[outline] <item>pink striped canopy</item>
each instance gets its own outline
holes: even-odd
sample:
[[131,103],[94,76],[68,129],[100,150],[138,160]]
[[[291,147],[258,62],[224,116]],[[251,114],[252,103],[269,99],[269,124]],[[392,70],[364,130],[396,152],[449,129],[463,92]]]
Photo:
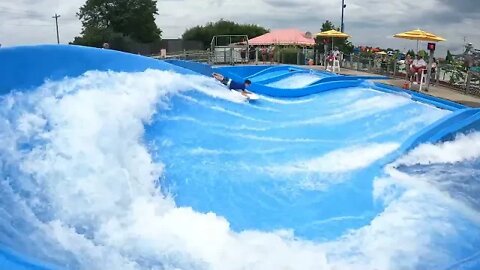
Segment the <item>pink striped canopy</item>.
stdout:
[[265,34],[254,38],[249,40],[249,45],[293,45],[312,46],[315,44],[315,40],[313,38],[309,38],[305,37],[305,33],[297,29],[282,29],[280,30],[275,30]]

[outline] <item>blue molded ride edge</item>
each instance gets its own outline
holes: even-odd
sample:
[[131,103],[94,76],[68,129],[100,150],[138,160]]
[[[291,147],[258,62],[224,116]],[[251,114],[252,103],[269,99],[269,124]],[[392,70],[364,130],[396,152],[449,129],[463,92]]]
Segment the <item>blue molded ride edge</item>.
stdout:
[[0,269],[4,269],[13,270],[19,269],[24,270],[24,269],[33,270],[44,270],[59,269],[58,266],[50,265],[41,262],[29,257],[28,258],[22,255],[11,250],[7,249],[3,247],[0,247]]
[[[301,69],[293,67],[289,65],[277,65],[273,66],[273,65],[268,68],[262,70],[251,75],[246,77],[246,79],[250,79],[264,74],[267,73],[278,71],[286,70],[290,70],[291,69],[295,71],[302,71]],[[233,67],[230,68],[234,69],[238,69],[249,68],[249,66],[237,66]]]
[[474,111],[471,115],[466,118],[462,121],[455,122],[450,125],[445,126],[441,133],[437,133],[434,137],[430,138],[432,142],[443,141],[454,140],[456,135],[460,133],[467,134],[476,131],[480,131],[480,109],[473,109]]
[[440,119],[416,133],[408,139],[395,151],[381,159],[378,163],[382,167],[393,162],[401,156],[407,153],[419,145],[426,143],[435,143],[443,141],[447,139],[453,139],[457,134],[462,133],[470,132],[473,130],[468,130],[468,126],[480,131],[480,109],[467,108],[465,109],[460,109],[455,111],[451,114]]
[[305,71],[293,70],[295,71],[291,71],[288,73],[282,74],[266,79],[259,81],[255,81],[252,79],[256,77],[251,78],[254,83],[266,85],[272,83],[276,82],[294,75],[297,74],[304,74],[307,72]]
[[256,81],[255,83],[264,84],[269,84],[289,77],[298,74],[305,74],[309,73],[315,75],[320,73],[322,76],[326,76],[315,81],[304,87],[312,86],[323,83],[336,81],[351,80],[385,80],[390,78],[383,76],[374,76],[376,75],[368,76],[363,76],[337,75],[333,73],[328,74],[324,72],[319,72],[315,70],[309,69],[301,69],[296,68],[296,69],[288,73],[279,75],[271,78],[260,81]]
[[264,85],[252,83],[249,89],[250,90],[255,93],[273,97],[288,98],[293,98],[302,97],[323,92],[335,90],[345,89],[360,86],[363,81],[359,80],[350,80],[348,81],[339,81],[329,82],[321,84],[300,88],[289,89],[283,88],[276,88]]
[[168,60],[163,60],[166,62],[183,68],[188,69],[200,74],[207,76],[211,76],[214,71],[214,69],[209,65],[205,63],[198,62],[185,60],[170,59]]
[[123,72],[142,72],[148,69],[169,70],[182,74],[195,74],[194,71],[153,58],[112,50],[107,50],[95,48],[72,45],[37,45],[33,46],[24,46],[0,48],[0,73],[3,77],[0,81],[0,95],[7,93],[13,90],[28,90],[39,86],[48,80],[59,80],[69,77],[78,77],[91,70]]
[[309,86],[315,85],[327,82],[339,81],[350,80],[382,80],[389,79],[388,77],[382,76],[353,76],[347,75],[349,76],[343,75],[339,75],[337,76],[331,76],[322,78],[309,84]]
[[[236,70],[238,75],[243,78],[246,78],[255,74],[262,71],[263,70],[268,69],[272,67],[272,65],[243,65],[239,66],[225,65],[219,66],[221,65],[216,65],[212,67],[218,70],[222,70],[229,71],[230,69],[234,69]],[[237,68],[240,67],[244,67],[246,68],[239,69]]]
[[470,107],[451,101],[439,98],[414,91],[408,90],[393,86],[382,83],[375,82],[372,84],[368,83],[364,86],[377,90],[390,93],[407,94],[411,97],[412,100],[417,101],[424,103],[443,109],[454,111],[460,109],[470,108]]
[[[261,66],[251,65],[229,66],[224,66],[214,67],[215,69],[220,70],[220,72],[226,71],[230,73],[234,73],[239,75],[244,79],[250,79],[270,72],[286,70],[291,70],[306,73],[320,74],[325,77],[335,76],[339,76],[337,74],[325,71],[313,69],[308,69],[300,66],[288,65],[281,64],[279,65],[272,65],[264,66],[266,65]],[[243,71],[250,69],[254,70],[259,68],[257,67],[264,67],[260,71],[252,73]],[[241,74],[250,74],[247,76],[241,76]]]

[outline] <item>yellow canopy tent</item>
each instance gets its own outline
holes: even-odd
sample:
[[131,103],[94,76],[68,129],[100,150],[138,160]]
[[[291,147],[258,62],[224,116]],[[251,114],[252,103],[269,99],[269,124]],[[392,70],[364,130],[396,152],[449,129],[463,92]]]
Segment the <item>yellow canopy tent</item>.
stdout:
[[[326,31],[320,32],[315,35],[318,37],[331,38],[332,40],[332,51],[333,49],[333,39],[336,38],[347,38],[351,37],[351,36],[345,33],[335,30],[330,30]],[[326,53],[326,43],[325,45],[325,55]],[[326,60],[324,61],[326,62]],[[325,64],[326,67],[326,63]]]
[[316,34],[316,36],[324,37],[347,38],[351,36],[349,35],[336,30],[330,30],[322,32]]
[[344,33],[336,30],[327,30],[329,31],[324,31],[316,34],[316,36],[321,37],[328,38],[332,38],[332,50],[333,48],[333,38],[348,38],[351,36],[349,35]]
[[399,38],[411,40],[416,40],[417,42],[417,53],[418,51],[418,41],[423,41],[434,42],[445,41],[445,39],[441,37],[431,33],[418,29],[414,30],[413,30],[401,33],[395,34],[394,37]]
[[[401,33],[395,34],[394,37],[399,38],[411,40],[416,40],[417,42],[417,54],[419,50],[418,46],[418,42],[421,41],[436,42],[445,41],[447,40],[443,38],[432,33],[431,33],[418,29],[414,30],[413,30]],[[431,72],[431,68],[433,60],[433,51],[431,51],[427,67],[426,92],[428,90],[430,82]]]

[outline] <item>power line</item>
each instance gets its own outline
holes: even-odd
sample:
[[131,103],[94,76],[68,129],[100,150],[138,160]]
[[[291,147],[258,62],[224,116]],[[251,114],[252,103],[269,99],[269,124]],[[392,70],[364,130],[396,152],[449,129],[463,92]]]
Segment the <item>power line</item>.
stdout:
[[55,19],[56,27],[57,40],[57,44],[60,44],[59,39],[59,34],[58,23],[58,19],[60,16],[59,14],[58,16],[56,12],[55,15],[51,18],[54,18]]

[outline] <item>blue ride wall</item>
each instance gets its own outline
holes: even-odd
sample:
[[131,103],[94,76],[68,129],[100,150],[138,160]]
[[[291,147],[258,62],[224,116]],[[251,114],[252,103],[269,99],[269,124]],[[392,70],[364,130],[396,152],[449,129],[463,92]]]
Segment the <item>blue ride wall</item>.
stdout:
[[[27,90],[39,86],[46,80],[58,80],[67,77],[79,76],[90,70],[132,72],[138,72],[150,69],[169,70],[183,74],[202,74],[208,76],[216,69],[204,64],[176,60],[167,62],[121,52],[76,46],[60,45],[45,45],[41,46],[30,46],[0,49],[0,73],[2,77],[0,81],[0,95],[8,93],[14,90]],[[298,97],[318,93],[323,91],[338,90],[349,87],[364,86],[386,92],[407,95],[414,100],[456,112],[451,116],[441,119],[409,139],[399,150],[385,158],[377,164],[383,166],[421,143],[450,139],[459,132],[469,132],[480,129],[480,110],[471,108],[452,102],[422,94],[404,90],[379,84],[367,84],[359,78],[346,80],[322,82],[317,84],[299,89],[278,89],[259,84],[253,84],[252,90],[262,94],[279,97]],[[4,249],[0,248],[0,268],[11,269],[45,269],[45,266]],[[267,66],[237,68],[237,73],[235,68],[223,68],[222,73],[235,79],[242,79],[260,72],[266,72]]]
[[171,70],[183,74],[196,74],[193,71],[162,61],[137,55],[119,52],[112,50],[106,50],[94,48],[69,45],[42,45],[40,46],[26,46],[0,49],[0,73],[2,77],[0,81],[0,94],[6,93],[13,89],[27,89],[41,85],[46,80],[57,80],[66,77],[75,77],[81,75],[89,70],[135,72],[145,71],[147,69]]

